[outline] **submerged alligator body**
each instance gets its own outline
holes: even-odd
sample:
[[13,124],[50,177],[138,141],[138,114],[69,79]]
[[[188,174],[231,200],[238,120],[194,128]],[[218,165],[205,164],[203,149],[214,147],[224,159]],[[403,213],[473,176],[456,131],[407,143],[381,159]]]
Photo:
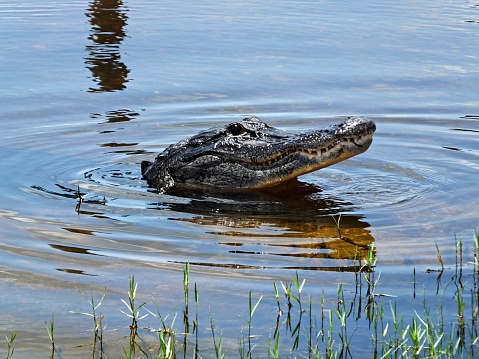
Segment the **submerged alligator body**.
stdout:
[[266,124],[256,117],[252,116],[225,126],[218,126],[203,131],[192,137],[170,146],[152,162],[143,161],[141,165],[142,175],[152,187],[162,190],[178,185],[201,186],[236,189],[262,188],[274,186],[303,174],[321,169],[366,151],[372,142],[372,136],[376,128],[373,121],[357,117],[347,118],[344,122],[324,129],[293,133],[280,130]]

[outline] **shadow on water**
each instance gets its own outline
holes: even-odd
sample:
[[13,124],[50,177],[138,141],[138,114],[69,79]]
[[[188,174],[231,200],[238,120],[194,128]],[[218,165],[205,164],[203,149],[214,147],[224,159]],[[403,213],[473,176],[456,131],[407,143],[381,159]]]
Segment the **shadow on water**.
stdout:
[[91,32],[88,38],[92,44],[85,46],[88,54],[85,58],[86,67],[92,72],[93,79],[97,86],[89,88],[88,92],[104,92],[119,91],[125,89],[128,81],[127,77],[130,71],[121,59],[120,44],[126,36],[124,28],[127,24],[128,17],[126,14],[127,9],[121,0],[95,0],[91,2],[85,15],[88,17],[91,25]]

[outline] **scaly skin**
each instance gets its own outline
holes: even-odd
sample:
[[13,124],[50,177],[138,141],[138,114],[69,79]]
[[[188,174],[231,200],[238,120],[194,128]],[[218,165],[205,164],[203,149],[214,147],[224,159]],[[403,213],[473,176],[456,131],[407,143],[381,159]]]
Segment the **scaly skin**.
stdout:
[[374,122],[365,118],[351,117],[341,123],[324,129],[305,132],[292,133],[273,128],[253,116],[225,126],[218,126],[202,131],[196,135],[170,146],[162,153],[157,156],[154,162],[142,161],[142,177],[153,187],[162,190],[178,185],[201,186],[236,189],[264,188],[273,186],[296,177],[331,165],[366,151],[372,142],[372,136],[376,128]]

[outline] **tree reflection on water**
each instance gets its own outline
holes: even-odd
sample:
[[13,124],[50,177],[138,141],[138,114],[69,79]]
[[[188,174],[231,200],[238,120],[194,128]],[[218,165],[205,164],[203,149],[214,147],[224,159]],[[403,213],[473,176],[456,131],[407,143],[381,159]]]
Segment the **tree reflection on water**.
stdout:
[[90,3],[85,15],[89,18],[91,29],[88,39],[92,44],[85,46],[88,54],[85,58],[86,67],[91,71],[93,80],[97,86],[89,88],[88,92],[104,92],[119,91],[125,89],[128,81],[127,77],[130,71],[121,59],[120,44],[126,36],[125,29],[128,17],[125,13],[128,11],[121,0],[95,0]]

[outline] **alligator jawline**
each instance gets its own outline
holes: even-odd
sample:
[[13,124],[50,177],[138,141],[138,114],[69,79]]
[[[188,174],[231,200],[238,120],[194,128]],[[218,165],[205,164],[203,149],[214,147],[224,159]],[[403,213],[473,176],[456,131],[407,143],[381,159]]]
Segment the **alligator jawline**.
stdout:
[[[282,162],[289,163],[295,161],[294,156],[304,156],[311,159],[314,158],[321,160],[322,157],[326,158],[330,158],[331,153],[340,145],[342,146],[350,143],[361,149],[371,136],[371,134],[353,137],[347,137],[338,139],[331,141],[328,145],[310,149],[304,148],[290,148],[285,150],[266,159],[260,160],[247,160],[230,157],[218,154],[217,156],[227,159],[232,162],[246,165],[250,168],[263,167],[263,171],[268,167],[274,166]],[[290,158],[290,161],[285,161],[283,160]]]

